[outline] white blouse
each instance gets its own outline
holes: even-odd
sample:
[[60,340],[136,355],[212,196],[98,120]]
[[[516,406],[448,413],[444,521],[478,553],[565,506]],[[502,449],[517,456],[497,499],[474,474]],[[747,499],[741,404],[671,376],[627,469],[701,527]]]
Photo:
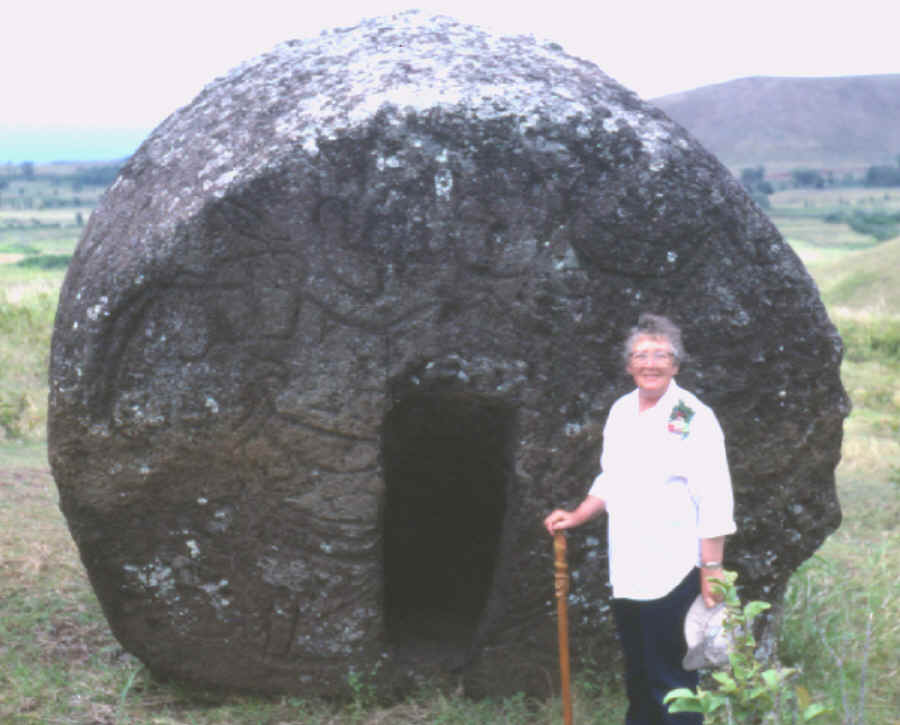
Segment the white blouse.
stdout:
[[732,534],[736,529],[733,517],[733,496],[722,430],[712,410],[691,393],[682,389],[672,379],[667,390],[654,407],[643,412],[639,411],[637,390],[622,397],[611,408],[604,430],[601,472],[594,480],[589,495],[604,499],[609,518],[608,535],[610,578],[614,596],[642,600],[657,599],[669,593],[700,560],[700,539]]

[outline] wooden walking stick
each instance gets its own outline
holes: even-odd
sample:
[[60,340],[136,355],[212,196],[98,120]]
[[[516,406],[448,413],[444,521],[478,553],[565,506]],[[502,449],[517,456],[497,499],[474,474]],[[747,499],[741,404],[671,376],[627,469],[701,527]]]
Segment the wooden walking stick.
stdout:
[[562,532],[555,532],[554,537],[555,569],[555,595],[557,599],[558,632],[561,681],[561,693],[563,704],[563,716],[565,725],[572,725],[572,708],[570,684],[569,640],[568,633],[567,598],[569,590],[569,578],[566,557],[566,538]]

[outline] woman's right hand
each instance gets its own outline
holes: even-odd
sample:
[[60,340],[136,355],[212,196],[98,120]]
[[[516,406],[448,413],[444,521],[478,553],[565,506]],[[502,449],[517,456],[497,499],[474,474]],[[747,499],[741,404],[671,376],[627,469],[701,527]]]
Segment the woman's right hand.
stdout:
[[577,525],[573,512],[557,509],[550,513],[544,520],[544,525],[548,532],[553,536],[559,530],[567,529]]
[[576,527],[596,516],[605,509],[605,501],[601,498],[589,494],[574,511],[556,509],[544,519],[544,526],[551,535],[560,530]]

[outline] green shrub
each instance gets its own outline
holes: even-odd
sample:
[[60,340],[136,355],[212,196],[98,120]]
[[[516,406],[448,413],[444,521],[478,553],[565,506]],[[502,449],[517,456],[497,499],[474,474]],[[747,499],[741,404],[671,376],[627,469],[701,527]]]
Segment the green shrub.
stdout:
[[900,236],[900,212],[890,213],[883,211],[875,211],[869,212],[857,209],[850,213],[842,211],[831,212],[824,216],[824,221],[831,223],[845,223],[858,233],[874,237],[879,241],[885,241]]
[[813,169],[802,168],[804,169],[796,169],[792,170],[791,174],[794,186],[799,188],[808,187],[820,189],[825,188],[826,180],[820,171]]
[[72,254],[41,254],[29,256],[17,262],[16,266],[25,268],[52,269],[66,268],[71,260]]
[[696,693],[686,688],[673,689],[664,698],[671,712],[704,712],[706,723],[751,725],[764,722],[773,724],[807,722],[827,712],[828,708],[819,703],[811,703],[806,688],[790,686],[797,673],[796,669],[783,667],[776,663],[771,667],[757,658],[756,643],[753,633],[755,619],[772,605],[761,601],[752,601],[742,606],[735,585],[737,573],[725,570],[722,578],[713,585],[723,597],[726,608],[725,629],[731,633],[735,645],[729,655],[729,665],[725,670],[713,672],[711,678],[715,684],[713,689],[708,690],[698,687]]
[[900,165],[896,166],[872,166],[868,168],[864,178],[864,185],[871,187],[900,186]]

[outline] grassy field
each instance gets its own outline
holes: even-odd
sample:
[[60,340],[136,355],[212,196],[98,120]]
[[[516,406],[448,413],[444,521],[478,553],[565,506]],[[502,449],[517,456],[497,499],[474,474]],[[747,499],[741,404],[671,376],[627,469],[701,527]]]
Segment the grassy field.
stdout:
[[[399,704],[379,705],[361,682],[351,703],[333,703],[289,697],[267,698],[202,691],[153,681],[138,661],[123,651],[111,636],[57,506],[56,491],[46,465],[46,368],[53,314],[66,256],[71,254],[80,231],[71,208],[58,220],[58,209],[4,209],[0,221],[0,571],[0,723],[154,723],[160,725],[227,723],[392,723],[561,723],[559,701],[537,702],[518,697],[478,702],[428,689]],[[801,681],[815,699],[832,705],[832,713],[815,722],[890,725],[900,724],[900,594],[896,584],[900,570],[900,281],[900,238],[881,242],[825,217],[842,207],[892,211],[900,209],[899,191],[832,190],[778,193],[772,197],[771,216],[809,268],[848,347],[841,376],[855,406],[847,425],[838,485],[845,520],[842,526],[794,576],[788,593],[779,652],[782,661],[802,669]],[[580,667],[576,672],[575,722],[612,724],[623,719],[624,701],[618,669]]]
[[893,213],[900,211],[900,190],[834,189],[825,191],[786,191],[773,195],[770,216],[809,269],[847,346],[841,377],[853,403],[853,411],[845,424],[845,437],[837,479],[844,520],[842,526],[793,577],[788,595],[780,652],[783,662],[802,665],[806,685],[833,702],[833,723],[900,724],[900,657],[900,593],[897,583],[900,572],[900,236],[880,243],[843,224],[824,221],[838,209]]

